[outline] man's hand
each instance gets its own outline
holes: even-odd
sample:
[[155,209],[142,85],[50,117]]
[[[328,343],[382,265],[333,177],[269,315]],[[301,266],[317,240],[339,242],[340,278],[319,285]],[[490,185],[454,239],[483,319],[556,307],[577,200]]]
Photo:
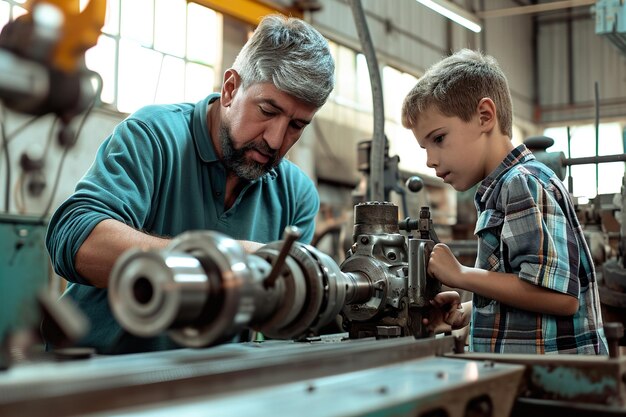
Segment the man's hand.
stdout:
[[436,295],[434,299],[429,301],[432,307],[428,316],[422,320],[432,334],[447,332],[464,327],[469,323],[469,315],[465,314],[466,312],[461,300],[459,293],[455,291],[445,291]]
[[435,245],[430,255],[427,272],[444,284],[450,287],[457,288],[462,288],[461,284],[461,276],[463,272],[463,265],[460,264],[447,245],[439,243]]

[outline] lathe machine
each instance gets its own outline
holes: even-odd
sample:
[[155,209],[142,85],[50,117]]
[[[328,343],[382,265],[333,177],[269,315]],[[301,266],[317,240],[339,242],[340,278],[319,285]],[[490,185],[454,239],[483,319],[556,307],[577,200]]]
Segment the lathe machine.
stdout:
[[[109,297],[116,318],[126,330],[137,335],[150,336],[164,331],[186,348],[162,352],[77,358],[69,362],[66,356],[18,363],[0,373],[0,415],[115,416],[240,416],[244,415],[315,416],[510,416],[535,415],[610,416],[626,414],[626,362],[619,352],[620,326],[606,325],[612,355],[605,357],[466,354],[464,341],[451,335],[429,336],[421,321],[428,312],[428,301],[441,287],[426,272],[426,261],[434,244],[430,231],[432,227],[428,210],[424,207],[419,219],[398,221],[396,205],[374,201],[355,206],[354,244],[341,266],[317,249],[295,242],[299,231],[288,227],[283,240],[271,243],[247,255],[236,241],[214,232],[190,232],[175,238],[165,251],[133,251],[120,258],[112,273]],[[224,343],[246,328],[266,336],[243,343]],[[323,335],[319,330],[339,317],[343,332]]]

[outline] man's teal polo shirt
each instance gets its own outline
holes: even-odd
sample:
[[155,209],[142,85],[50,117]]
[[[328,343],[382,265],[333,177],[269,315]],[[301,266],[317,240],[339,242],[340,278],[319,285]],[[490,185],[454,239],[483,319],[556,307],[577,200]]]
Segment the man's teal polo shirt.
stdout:
[[74,269],[74,258],[79,248],[97,224],[104,219],[115,219],[132,227],[153,234],[172,237],[190,230],[214,230],[239,240],[250,240],[265,243],[281,239],[286,225],[297,225],[302,231],[301,242],[310,243],[314,232],[314,220],[319,208],[319,198],[312,180],[291,162],[284,160],[274,169],[259,179],[246,184],[231,208],[224,211],[224,197],[226,172],[213,147],[207,124],[208,105],[220,96],[213,94],[196,104],[152,105],[141,109],[120,123],[101,146],[92,166],[78,184],[74,193],[57,210],[51,219],[45,241],[56,273],[70,281],[64,297],[70,297],[87,316],[91,324],[91,330],[80,345],[96,347],[100,353],[114,353],[168,349],[175,346],[164,336],[151,339],[139,339],[126,334],[115,321],[109,308],[106,291],[89,285]]

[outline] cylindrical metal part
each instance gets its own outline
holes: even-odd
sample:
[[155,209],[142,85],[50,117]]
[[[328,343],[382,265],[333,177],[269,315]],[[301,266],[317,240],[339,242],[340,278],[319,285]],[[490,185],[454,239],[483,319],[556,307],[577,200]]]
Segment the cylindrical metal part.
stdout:
[[[325,288],[328,284],[327,277],[323,274],[323,270],[311,253],[307,246],[296,241],[290,251],[290,258],[296,262],[297,266],[301,271],[305,279],[306,293],[305,301],[299,314],[291,323],[271,334],[264,330],[270,337],[281,339],[287,338],[291,338],[302,335],[315,323],[324,302]],[[280,242],[273,242],[265,246],[271,249],[280,250]]]
[[619,358],[620,354],[620,350],[619,343],[620,339],[624,336],[624,327],[622,323],[618,322],[609,322],[604,324],[604,330],[605,336],[607,340],[609,351],[609,357],[614,359]]
[[324,288],[324,296],[316,321],[311,325],[310,329],[312,333],[318,332],[323,327],[336,318],[345,305],[347,286],[348,288],[347,278],[336,263],[331,257],[311,246],[306,245],[305,247],[317,262],[322,272]]
[[427,295],[427,271],[428,261],[434,244],[431,240],[409,239],[408,292],[409,302],[411,306],[422,307],[427,306],[429,302]]
[[[341,269],[345,275],[351,274],[347,279],[357,277],[357,284],[355,290],[360,290],[355,296],[359,298],[365,298],[364,290],[365,286],[365,281],[369,281],[370,292],[370,296],[358,303],[356,299],[347,304],[342,313],[350,320],[363,321],[370,320],[386,308],[387,293],[389,289],[387,282],[387,275],[388,269],[385,263],[375,258],[367,256],[358,255],[349,257],[342,263]],[[348,288],[348,292],[353,291]]]
[[123,327],[134,334],[145,337],[156,335],[182,321],[194,320],[199,316],[209,296],[211,289],[209,279],[199,260],[189,254],[163,251],[155,252],[137,251],[127,252],[116,264],[111,274],[109,289],[109,299],[114,316]]
[[115,316],[123,327],[131,333],[141,336],[154,336],[168,329],[171,338],[180,345],[190,347],[203,347],[228,339],[257,318],[267,317],[275,306],[282,293],[280,288],[267,291],[263,288],[263,278],[270,271],[270,264],[260,259],[249,259],[242,246],[234,240],[217,232],[202,231],[184,233],[175,238],[164,251],[133,251],[126,254],[116,263],[111,275],[109,290],[109,300]]
[[398,224],[398,206],[389,202],[367,202],[359,204],[354,207],[354,221],[353,242],[360,235],[368,235],[395,234],[399,233]]
[[[296,262],[288,256],[283,259],[283,265],[277,279],[272,287],[263,286],[265,293],[275,289],[280,291],[280,296],[272,306],[270,313],[257,318],[251,323],[251,327],[262,332],[267,335],[274,334],[281,329],[287,326],[295,320],[301,312],[306,300],[306,280],[301,270]],[[251,258],[259,257],[269,264],[275,263],[275,259],[279,257],[279,250],[264,246],[257,251]],[[268,282],[266,277],[263,282]],[[261,301],[257,296],[257,301]]]
[[211,345],[231,338],[253,320],[257,311],[255,300],[260,292],[259,288],[262,284],[262,278],[256,271],[248,266],[248,257],[242,245],[228,236],[212,231],[183,232],[168,245],[169,250],[190,253],[199,260],[209,278],[215,277],[215,290],[210,292],[210,296],[200,317],[196,320],[170,330],[169,335],[178,344],[189,347],[202,347]]
[[348,272],[343,274],[347,278],[346,291],[346,298],[345,305],[363,303],[369,300],[373,293],[373,288],[372,283],[367,276],[357,272]]
[[610,155],[598,156],[585,157],[575,158],[567,158],[563,160],[563,165],[568,166],[590,164],[595,164],[613,162],[621,162],[626,161],[626,153],[621,154]]

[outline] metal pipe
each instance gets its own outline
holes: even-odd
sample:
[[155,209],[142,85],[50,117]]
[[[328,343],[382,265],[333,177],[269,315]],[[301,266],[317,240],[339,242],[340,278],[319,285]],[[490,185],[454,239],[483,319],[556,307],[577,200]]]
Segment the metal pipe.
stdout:
[[[571,169],[571,165],[567,165],[568,179],[568,189],[570,193],[573,193],[573,179]],[[567,154],[568,158],[571,158],[571,133],[570,126],[567,126],[567,146],[568,152]]]
[[376,55],[371,38],[362,6],[361,0],[350,0],[349,3],[352,10],[357,31],[368,67],[372,91],[373,107],[373,118],[374,122],[372,146],[370,154],[370,182],[369,199],[372,201],[384,201],[384,151],[385,147],[384,120],[384,104],[382,90],[382,84]]
[[[598,83],[597,80],[594,84],[595,108],[595,156],[598,157],[599,155],[599,116],[600,118],[599,109],[600,105],[599,104],[599,94]],[[598,196],[599,178],[599,166],[596,162],[595,172],[596,194]]]
[[626,152],[621,154],[608,155],[574,158],[567,158],[563,160],[563,165],[566,166],[592,164],[606,163],[613,162],[619,162],[626,161]]

